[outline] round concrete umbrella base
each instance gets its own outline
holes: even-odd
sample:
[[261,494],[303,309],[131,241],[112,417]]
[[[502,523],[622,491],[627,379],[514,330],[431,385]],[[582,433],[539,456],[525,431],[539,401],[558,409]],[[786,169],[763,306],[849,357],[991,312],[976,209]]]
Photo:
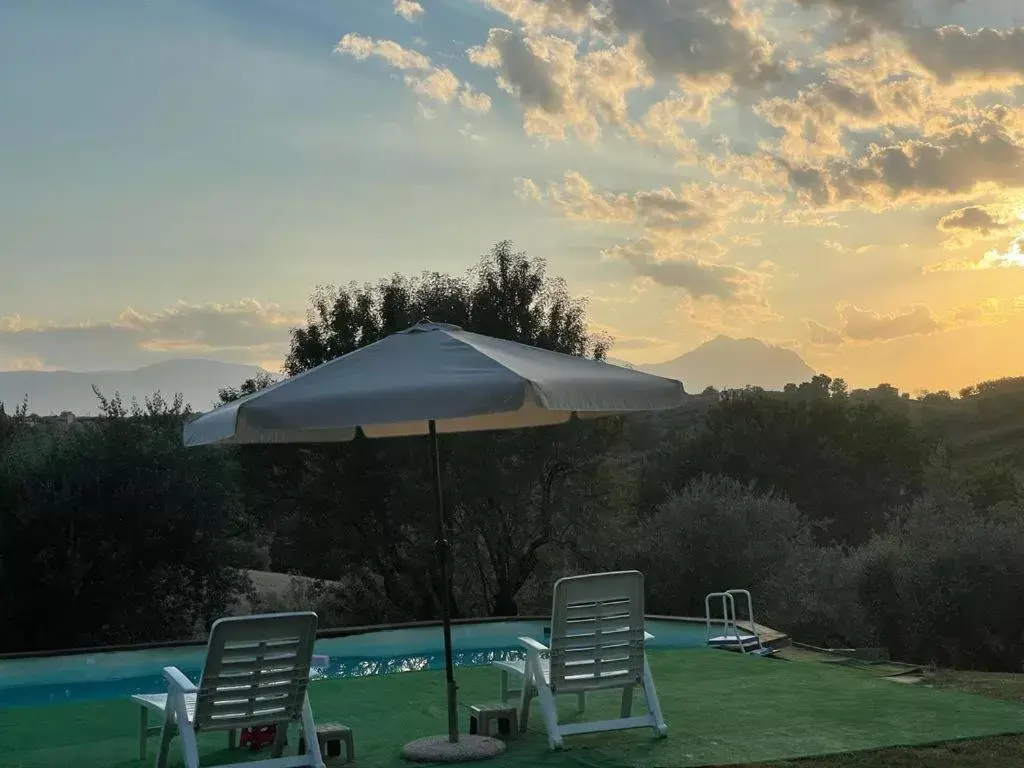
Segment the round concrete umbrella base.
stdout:
[[450,742],[447,735],[422,738],[407,743],[403,749],[403,756],[410,761],[426,763],[453,763],[489,759],[504,753],[506,749],[506,742],[495,738],[476,735],[466,735],[460,734],[458,742]]

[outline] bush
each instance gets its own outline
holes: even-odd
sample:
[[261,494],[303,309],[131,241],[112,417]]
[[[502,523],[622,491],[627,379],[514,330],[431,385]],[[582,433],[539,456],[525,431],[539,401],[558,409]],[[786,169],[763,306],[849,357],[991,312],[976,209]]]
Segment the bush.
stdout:
[[699,616],[704,614],[704,598],[707,593],[732,588],[748,588],[755,595],[755,609],[760,596],[771,592],[771,582],[791,558],[813,546],[812,524],[789,502],[771,494],[754,492],[750,487],[730,478],[705,476],[692,482],[661,505],[642,526],[635,561],[646,576],[647,611],[653,613]]
[[878,641],[858,592],[862,549],[852,551],[836,546],[826,547],[802,547],[794,549],[783,565],[763,587],[764,608],[762,614],[764,623],[783,630],[799,641],[823,647],[851,647],[875,645]]
[[909,508],[894,530],[865,547],[859,582],[860,599],[876,634],[896,658],[951,667],[1019,672],[1024,652],[1024,508],[1010,509],[1003,503],[988,514],[974,510],[964,497],[926,495]]

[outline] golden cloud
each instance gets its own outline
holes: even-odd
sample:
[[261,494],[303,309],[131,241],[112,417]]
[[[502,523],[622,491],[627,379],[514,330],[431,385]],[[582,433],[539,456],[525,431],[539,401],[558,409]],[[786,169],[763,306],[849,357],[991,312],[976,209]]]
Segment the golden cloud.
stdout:
[[[348,55],[363,62],[371,57],[380,59],[396,69],[407,72],[403,79],[406,86],[419,95],[435,101],[447,104],[455,100],[465,109],[477,112],[487,112],[491,107],[491,98],[486,94],[477,92],[468,84],[463,84],[449,69],[436,66],[429,57],[416,51],[410,50],[391,40],[378,40],[352,33],[343,36],[334,49],[335,53]],[[400,5],[396,2],[396,14]]]
[[571,129],[578,138],[591,142],[599,136],[602,125],[621,125],[628,119],[626,97],[632,90],[649,88],[654,81],[638,56],[635,43],[596,49],[578,57],[577,43],[552,35],[524,36],[507,29],[494,28],[489,31],[487,42],[468,51],[469,60],[479,66],[498,70],[497,84],[506,92],[517,98],[524,110],[524,130],[529,135],[564,141]]
[[804,320],[811,345],[831,347],[852,344],[882,343],[906,337],[930,335],[970,326],[999,324],[1024,310],[1024,297],[1012,297],[1007,299],[990,298],[978,303],[954,308],[938,316],[928,306],[916,304],[888,313],[867,310],[847,302],[840,302],[836,307],[839,323],[833,327],[811,319]]

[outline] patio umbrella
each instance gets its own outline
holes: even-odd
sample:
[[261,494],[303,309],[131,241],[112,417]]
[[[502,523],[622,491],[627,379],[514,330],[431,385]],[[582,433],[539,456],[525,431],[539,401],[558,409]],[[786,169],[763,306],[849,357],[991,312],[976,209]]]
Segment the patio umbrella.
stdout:
[[681,382],[639,372],[619,366],[468,332],[455,325],[422,321],[416,325],[220,407],[184,425],[184,445],[341,442],[353,439],[359,430],[368,438],[429,435],[432,455],[439,551],[443,580],[442,618],[448,702],[448,744],[458,744],[457,694],[452,657],[449,598],[451,587],[450,545],[441,490],[441,476],[437,434],[544,426],[585,418],[678,407],[685,396]]

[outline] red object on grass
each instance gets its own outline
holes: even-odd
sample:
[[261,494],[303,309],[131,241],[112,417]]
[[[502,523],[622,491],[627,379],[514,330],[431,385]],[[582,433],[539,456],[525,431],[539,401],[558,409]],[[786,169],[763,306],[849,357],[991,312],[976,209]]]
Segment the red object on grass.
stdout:
[[277,725],[266,725],[268,726],[250,727],[242,728],[239,743],[240,747],[249,746],[252,750],[257,751],[265,746],[274,742],[277,734]]

